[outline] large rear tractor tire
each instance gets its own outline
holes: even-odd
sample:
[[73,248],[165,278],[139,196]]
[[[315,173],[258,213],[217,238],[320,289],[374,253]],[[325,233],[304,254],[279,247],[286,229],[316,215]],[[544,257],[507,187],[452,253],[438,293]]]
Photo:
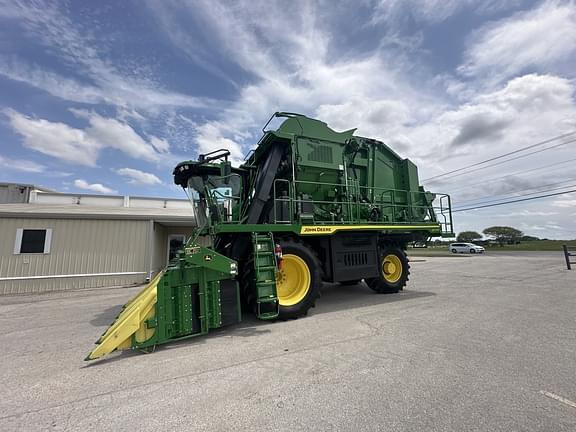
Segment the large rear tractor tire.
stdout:
[[368,279],[366,281],[369,287],[376,292],[384,294],[396,293],[404,288],[409,278],[409,263],[405,251],[397,247],[388,246],[381,250],[381,254],[379,262],[380,277]]
[[279,319],[288,319],[295,318],[306,315],[309,309],[315,305],[315,301],[320,295],[320,291],[322,282],[321,273],[322,273],[320,264],[314,252],[307,246],[302,243],[289,240],[280,241],[283,257],[281,269],[278,271],[276,283],[279,306]]

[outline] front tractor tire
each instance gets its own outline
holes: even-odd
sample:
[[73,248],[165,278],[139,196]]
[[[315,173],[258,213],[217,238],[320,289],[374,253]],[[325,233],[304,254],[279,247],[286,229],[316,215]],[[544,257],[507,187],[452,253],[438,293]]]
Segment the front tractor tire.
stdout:
[[368,279],[366,281],[369,287],[374,291],[378,293],[387,294],[396,293],[403,289],[407,282],[409,277],[409,263],[405,251],[397,247],[386,247],[380,251],[379,269],[380,277]]
[[281,268],[277,274],[276,284],[279,307],[279,319],[288,319],[295,318],[306,315],[309,309],[315,305],[315,301],[320,295],[320,291],[322,282],[321,273],[321,267],[317,257],[311,249],[302,243],[290,240],[280,241],[283,256]]

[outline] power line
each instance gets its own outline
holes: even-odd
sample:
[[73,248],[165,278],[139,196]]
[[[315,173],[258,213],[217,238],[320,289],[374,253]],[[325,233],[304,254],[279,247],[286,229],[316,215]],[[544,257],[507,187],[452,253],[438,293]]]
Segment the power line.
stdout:
[[[450,176],[448,179],[452,179],[452,178],[464,175],[468,175],[470,173],[500,165],[504,164],[508,162],[529,156],[535,154],[539,153],[571,143],[576,142],[576,138],[571,140],[567,141],[542,149],[537,150],[521,155],[502,161],[497,162],[489,165],[488,166],[478,167],[471,170],[467,170],[466,172],[461,173]],[[442,180],[433,180],[428,182],[431,183],[436,182]]]
[[487,159],[470,165],[428,178],[421,180],[425,181],[448,175],[454,173],[462,171],[466,169],[480,165],[514,154],[542,145],[558,140],[571,135],[576,134],[576,130],[571,132],[560,135],[554,137],[531,145],[518,149],[508,153]]
[[[481,202],[487,199],[490,201],[506,199],[504,198],[509,197],[526,196],[524,195],[516,195],[519,193],[531,190],[536,190],[538,191],[527,194],[527,195],[539,193],[546,192],[563,188],[568,187],[576,186],[576,185],[566,185],[551,189],[543,190],[538,190],[536,189],[543,189],[572,181],[572,180],[576,180],[576,176],[575,178],[566,179],[560,182],[557,182],[544,185],[516,190],[516,191],[503,194],[486,196],[482,197],[459,201],[458,200],[458,204],[466,203],[466,205],[470,205],[479,201]],[[495,198],[500,197],[502,198]]]
[[[508,178],[512,176],[521,175],[532,172],[537,171],[555,166],[561,165],[572,162],[576,161],[576,157],[568,160],[554,163],[539,167],[533,168],[527,170],[523,170],[497,177],[482,181],[482,185],[488,184],[506,178]],[[478,184],[473,184],[471,185],[465,185],[461,187],[455,189],[451,189],[450,193],[457,191],[468,189],[475,186],[478,186]]]
[[[503,201],[512,198],[516,198],[528,196],[543,193],[550,192],[556,190],[563,189],[569,187],[576,187],[576,184],[572,184],[570,185],[566,185],[559,187],[552,188],[535,192],[534,192],[523,194],[518,195],[507,198],[502,198],[484,201],[476,204],[480,205],[487,204],[495,202]],[[456,207],[460,206],[462,207],[461,203],[460,205],[456,205]],[[471,204],[466,204],[466,206],[469,206],[473,204]]]
[[501,203],[489,204],[467,208],[461,209],[457,209],[452,211],[452,213],[465,211],[485,208],[497,206],[510,204],[514,203],[527,201],[544,198],[552,196],[556,196],[561,195],[568,194],[576,192],[576,188],[572,190],[564,191],[550,194],[542,195],[534,197],[524,198],[516,200],[513,200]]
[[[457,201],[459,205],[463,204],[468,205],[479,202],[481,203],[486,200],[491,201],[504,199],[517,197],[519,193],[532,190],[536,191],[530,193],[532,194],[544,192],[546,192],[549,190],[538,190],[540,189],[544,189],[548,187],[563,184],[571,181],[576,179],[576,178],[571,178],[560,182],[552,183],[529,188],[519,189],[515,191],[502,194],[492,195],[474,198],[460,201],[452,199],[453,201]],[[563,185],[554,189],[559,189],[565,187],[570,187],[573,185]]]

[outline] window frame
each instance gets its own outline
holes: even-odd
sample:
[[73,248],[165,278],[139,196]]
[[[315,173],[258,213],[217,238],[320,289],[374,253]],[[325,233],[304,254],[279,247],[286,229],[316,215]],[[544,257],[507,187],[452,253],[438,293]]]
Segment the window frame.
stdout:
[[186,234],[168,234],[167,239],[166,263],[166,265],[168,265],[170,261],[170,241],[174,239],[182,239],[184,247],[186,244],[187,238]]
[[[49,254],[51,249],[52,235],[52,228],[17,228],[15,241],[14,248],[14,255],[38,255]],[[45,232],[44,247],[43,252],[21,252],[22,243],[23,235],[25,230],[44,230]]]

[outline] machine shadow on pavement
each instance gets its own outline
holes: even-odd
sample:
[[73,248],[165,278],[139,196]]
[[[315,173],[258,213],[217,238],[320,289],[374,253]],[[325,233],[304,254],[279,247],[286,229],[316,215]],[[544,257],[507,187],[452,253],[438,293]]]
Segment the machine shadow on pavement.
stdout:
[[[316,307],[311,310],[308,316],[300,319],[308,319],[328,313],[398,302],[434,296],[434,292],[404,290],[399,293],[384,295],[373,292],[363,281],[355,285],[323,284],[322,291],[322,296]],[[85,368],[108,364],[140,355],[152,354],[157,351],[173,350],[185,346],[200,344],[221,337],[253,337],[272,332],[270,328],[276,321],[263,321],[258,319],[252,314],[245,311],[242,315],[242,321],[232,326],[216,329],[208,335],[204,337],[175,341],[169,345],[159,345],[148,353],[136,350],[119,352],[113,356],[89,363],[82,367]],[[104,326],[115,318],[122,309],[122,304],[108,308],[94,317],[90,322],[94,326]],[[284,321],[294,321],[294,319]]]
[[90,324],[96,327],[109,325],[119,314],[122,310],[123,303],[118,305],[114,306],[108,308],[94,316],[94,318],[90,320]]
[[372,291],[363,281],[356,285],[324,284],[322,288],[322,296],[317,305],[311,312],[312,315],[318,315],[343,310],[347,310],[389,303],[404,301],[437,295],[433,292],[421,291],[403,290],[395,294],[379,294]]

